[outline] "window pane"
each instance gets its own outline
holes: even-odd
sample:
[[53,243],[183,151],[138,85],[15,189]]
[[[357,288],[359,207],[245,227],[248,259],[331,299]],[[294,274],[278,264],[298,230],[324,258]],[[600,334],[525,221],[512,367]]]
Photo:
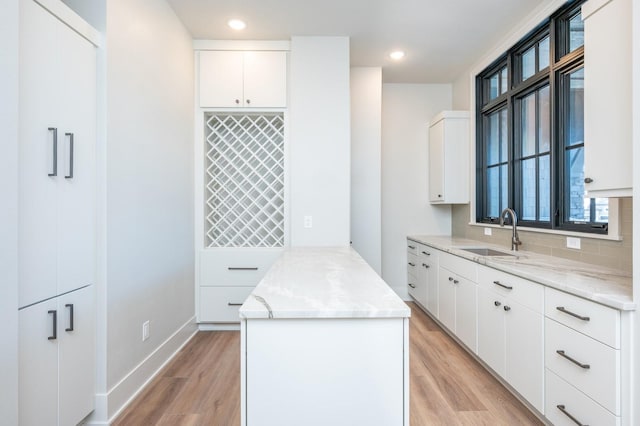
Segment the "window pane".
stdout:
[[608,198],[595,198],[595,217],[593,222],[608,223],[608,217],[609,213],[608,208]]
[[508,88],[508,78],[507,69],[505,66],[500,72],[500,94],[505,94]]
[[489,116],[488,121],[488,138],[486,146],[487,146],[487,165],[493,165],[499,163],[500,136],[499,117],[499,113],[494,113]]
[[582,68],[569,74],[569,89],[567,110],[568,114],[568,137],[565,142],[566,146],[571,146],[583,143],[584,139],[584,69]]
[[500,126],[501,130],[500,135],[500,147],[501,145],[500,154],[500,161],[504,162],[508,161],[508,130],[507,111],[508,110],[504,109],[500,111]]
[[499,77],[497,73],[496,73],[489,78],[489,100],[495,99],[498,96],[499,92]]
[[549,66],[549,37],[547,37],[540,41],[538,49],[538,54],[539,70],[543,69]]
[[566,183],[568,187],[565,196],[565,201],[568,202],[568,220],[573,221],[589,221],[590,215],[590,200],[585,198],[584,181],[583,183],[584,175],[583,171],[584,167],[584,156],[583,147],[567,150],[565,157],[565,169],[567,173],[567,179]]
[[521,80],[523,81],[534,75],[536,73],[535,64],[535,56],[536,54],[535,49],[535,45],[522,54],[521,61],[521,67],[522,71]]
[[538,91],[538,111],[539,123],[538,132],[539,152],[542,153],[550,151],[550,107],[549,86],[546,86]]
[[584,24],[581,17],[581,13],[579,12],[569,20],[569,52],[573,51],[579,47],[584,45]]
[[523,157],[535,154],[536,152],[536,97],[535,92],[522,99],[521,104],[521,137],[522,141],[521,148],[521,156]]
[[550,189],[551,185],[550,178],[550,155],[545,155],[540,157],[539,158],[539,203],[538,207],[539,209],[538,213],[540,221],[550,221],[550,205],[551,201],[550,196]]
[[487,215],[491,217],[498,217],[500,213],[500,180],[499,167],[494,167],[487,170]]
[[508,196],[509,196],[508,189],[508,166],[504,165],[500,167],[501,183],[501,203],[499,213],[505,208],[509,205]]
[[536,188],[537,184],[536,177],[536,161],[535,157],[521,162],[522,190],[522,220],[536,220],[537,201],[536,200]]

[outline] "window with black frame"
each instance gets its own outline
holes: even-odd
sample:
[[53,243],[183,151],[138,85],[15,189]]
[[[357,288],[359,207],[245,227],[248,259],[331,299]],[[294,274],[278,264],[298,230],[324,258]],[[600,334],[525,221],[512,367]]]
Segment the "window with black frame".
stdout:
[[572,1],[544,22],[477,77],[477,150],[476,221],[484,223],[497,223],[502,210],[507,207],[514,208],[522,226],[596,233],[606,233],[608,222],[608,200],[587,198],[584,186],[584,29],[579,9],[584,1]]

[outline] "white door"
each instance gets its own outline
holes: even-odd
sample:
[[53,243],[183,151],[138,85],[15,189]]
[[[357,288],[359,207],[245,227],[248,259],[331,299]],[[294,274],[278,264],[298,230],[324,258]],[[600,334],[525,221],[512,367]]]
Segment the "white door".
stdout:
[[94,409],[95,383],[94,377],[95,367],[95,315],[94,286],[89,286],[59,297],[58,308],[59,364],[59,425],[76,425]]
[[56,425],[58,401],[57,397],[58,389],[58,342],[60,337],[58,325],[61,313],[57,309],[57,302],[55,298],[47,301],[19,310],[19,417],[21,426],[31,426]]
[[[62,173],[55,160],[60,152],[61,132],[59,125],[59,109],[55,107],[59,97],[60,64],[57,55],[57,29],[62,24],[34,1],[22,1],[20,9],[20,91],[19,194],[19,277],[20,283],[19,306],[25,306],[56,295],[57,267],[56,241],[57,235],[57,185]],[[57,133],[57,151],[53,140]]]
[[286,107],[286,52],[280,51],[251,51],[249,52],[244,52],[244,107]]
[[456,315],[456,327],[455,332],[462,342],[464,342],[471,351],[477,353],[477,294],[476,296],[477,285],[473,282],[463,278],[456,278],[459,282],[455,284],[456,296],[456,305],[455,309]]
[[455,320],[456,316],[455,311],[455,290],[453,280],[457,279],[451,272],[443,268],[439,268],[438,287],[438,318],[450,331],[455,332]]
[[230,108],[243,106],[243,52],[235,51],[201,51],[199,54],[199,83],[200,107],[221,107]]
[[504,299],[495,293],[478,286],[478,356],[497,373],[501,376],[505,378],[505,348]]
[[445,201],[444,184],[444,135],[445,121],[441,120],[429,129],[429,198],[431,202]]
[[95,282],[96,243],[95,232],[95,187],[96,101],[96,50],[93,45],[66,26],[61,24],[59,32],[59,46],[61,62],[65,70],[62,88],[62,95],[58,99],[58,107],[64,114],[60,121],[59,149],[58,204],[58,295]]

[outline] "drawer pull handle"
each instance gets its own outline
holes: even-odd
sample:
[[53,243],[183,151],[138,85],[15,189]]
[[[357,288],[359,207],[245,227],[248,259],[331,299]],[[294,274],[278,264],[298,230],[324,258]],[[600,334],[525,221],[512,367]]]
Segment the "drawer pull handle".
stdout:
[[430,256],[431,254],[425,251],[422,251],[421,253],[427,256]]
[[557,350],[556,353],[575,364],[584,369],[590,369],[590,365],[581,363],[573,358],[567,355],[566,355],[564,350]]
[[228,270],[233,271],[257,271],[258,269],[258,267],[228,267]]
[[512,290],[513,288],[514,287],[503,284],[498,281],[493,281],[494,284],[509,290]]
[[241,306],[244,304],[242,303],[238,303],[228,302],[228,306]]
[[423,267],[428,269],[429,267],[430,269],[430,266],[424,263],[422,263],[422,265]]
[[416,288],[414,284],[410,283],[408,283],[409,286],[414,289]]
[[409,265],[413,267],[415,267],[415,264],[411,262],[408,262],[408,266]]
[[557,309],[557,310],[564,313],[584,321],[590,321],[590,317],[586,316],[582,316],[573,312],[570,311],[561,306],[555,308]]
[[511,309],[511,307],[506,305],[503,307],[504,311],[510,311]]
[[417,248],[415,246],[409,245],[408,248],[414,250]]
[[501,306],[501,302],[497,301],[494,301],[494,305],[497,307]]
[[561,412],[578,425],[581,426],[589,426],[587,425],[582,423],[578,420],[566,410],[565,405],[560,404],[562,405],[557,405],[557,407]]

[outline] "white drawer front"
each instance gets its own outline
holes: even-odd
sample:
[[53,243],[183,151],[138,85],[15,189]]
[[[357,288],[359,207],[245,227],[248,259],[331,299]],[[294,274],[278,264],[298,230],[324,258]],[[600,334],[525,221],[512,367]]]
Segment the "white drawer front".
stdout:
[[544,286],[519,277],[478,264],[478,284],[483,287],[496,293],[509,298],[539,313],[543,313],[544,305]]
[[423,257],[426,259],[433,259],[437,258],[437,252],[439,251],[428,246],[421,244],[419,244],[417,248],[417,253],[419,257]]
[[411,240],[407,240],[407,252],[413,254],[413,255],[417,255],[418,253],[418,249],[419,243],[416,242]]
[[616,310],[551,288],[545,288],[545,315],[558,321],[573,329],[578,331],[617,349],[620,348],[620,312]]
[[413,278],[417,277],[418,265],[418,259],[417,255],[409,253],[407,255],[407,271],[408,275],[415,277]]
[[[545,370],[546,385],[545,400],[545,416],[554,426],[575,426],[578,422],[585,425],[612,426],[616,426],[620,425],[620,418],[615,416],[600,405],[549,370]],[[569,416],[575,417],[576,421],[573,421]]]
[[257,285],[282,252],[282,249],[237,248],[239,249],[225,249],[205,250],[201,252],[200,259],[200,286],[253,286]]
[[474,262],[460,257],[442,252],[444,253],[439,253],[439,265],[458,275],[475,283],[477,282],[477,264]]
[[[545,366],[616,415],[620,415],[620,352],[589,337],[575,331],[546,317],[545,322]],[[564,352],[560,355],[558,351]],[[574,359],[573,363],[569,358]]]
[[255,287],[202,287],[200,290],[200,305],[199,322],[239,322],[239,309]]

